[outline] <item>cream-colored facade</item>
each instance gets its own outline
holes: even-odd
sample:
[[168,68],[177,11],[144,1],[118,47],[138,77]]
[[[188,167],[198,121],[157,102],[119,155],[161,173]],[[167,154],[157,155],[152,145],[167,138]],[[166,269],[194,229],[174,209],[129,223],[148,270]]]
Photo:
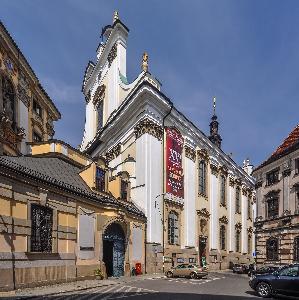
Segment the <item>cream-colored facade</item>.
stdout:
[[256,240],[257,264],[277,264],[277,265],[294,263],[299,261],[299,175],[299,149],[298,145],[299,129],[298,124],[287,138],[267,160],[254,170],[254,175],[256,179],[256,195],[257,201],[255,226]]
[[54,136],[55,132],[53,122],[60,119],[60,113],[48,95],[43,88],[31,67],[26,59],[3,24],[0,21],[0,113],[1,117],[0,124],[0,154],[9,155],[28,154],[27,142],[42,141],[46,141]]
[[[249,175],[251,167],[246,163],[243,169],[221,150],[221,138],[218,133],[218,122],[214,113],[211,123],[211,134],[209,138],[180,112],[175,107],[169,98],[161,92],[161,84],[148,70],[149,64],[147,52],[142,57],[142,71],[133,82],[129,83],[126,74],[126,54],[128,30],[116,14],[111,25],[106,26],[103,31],[104,40],[97,49],[97,57],[95,62],[89,62],[85,74],[82,88],[86,99],[86,121],[81,150],[93,157],[104,156],[109,163],[109,181],[113,185],[117,185],[114,181],[125,172],[131,187],[130,197],[132,202],[144,212],[147,218],[146,251],[148,272],[163,272],[173,264],[184,262],[195,262],[202,263],[203,256],[210,269],[228,268],[231,262],[253,262],[252,251],[254,243],[253,232],[254,198],[254,179]],[[181,153],[176,153],[179,158],[182,182],[184,192],[182,198],[167,192],[166,180],[167,176],[167,141],[166,128],[172,128],[180,134],[183,140],[183,149]],[[203,161],[205,165],[204,174],[205,192],[200,192],[200,165]],[[240,209],[236,210],[236,191],[239,191],[238,205]]]
[[[107,268],[115,267],[115,263],[111,254],[120,254],[117,268],[122,274],[129,275],[133,267],[139,262],[143,273],[145,265],[145,249],[144,245],[145,231],[145,216],[135,206],[112,197],[108,190],[108,183],[102,191],[97,190],[95,167],[99,166],[104,170],[105,162],[100,159],[94,162],[62,141],[53,140],[49,143],[41,143],[31,146],[32,156],[22,157],[0,156],[0,273],[0,291],[36,285],[48,284],[52,282],[63,282],[78,279],[94,278],[95,270],[99,269],[105,277],[108,272]],[[115,252],[114,248],[104,249],[105,242],[115,243],[109,233],[111,228],[117,229],[123,236],[123,240],[117,245],[123,247],[123,253]],[[47,222],[51,222],[47,232],[46,228]],[[38,211],[42,213],[41,217],[36,216]]]

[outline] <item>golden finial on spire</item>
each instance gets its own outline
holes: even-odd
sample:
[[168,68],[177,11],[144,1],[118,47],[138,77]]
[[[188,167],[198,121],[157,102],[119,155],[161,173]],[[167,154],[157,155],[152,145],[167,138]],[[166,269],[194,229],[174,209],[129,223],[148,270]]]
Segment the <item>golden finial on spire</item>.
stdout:
[[216,104],[216,98],[214,95],[213,100],[213,110],[215,116]]
[[113,23],[117,21],[119,19],[119,15],[117,10],[116,12],[115,10],[113,18]]
[[141,66],[143,71],[146,72],[148,72],[148,53],[146,52],[144,52],[142,58],[142,62]]

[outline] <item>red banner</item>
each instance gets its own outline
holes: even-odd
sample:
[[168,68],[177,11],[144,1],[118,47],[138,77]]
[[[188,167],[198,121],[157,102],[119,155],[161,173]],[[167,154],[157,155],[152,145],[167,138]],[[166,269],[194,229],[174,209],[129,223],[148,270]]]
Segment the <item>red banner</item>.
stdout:
[[183,198],[184,196],[184,180],[182,164],[182,157],[183,145],[184,141],[182,136],[178,130],[174,128],[169,128],[169,126],[166,130],[166,193],[169,193],[175,196]]

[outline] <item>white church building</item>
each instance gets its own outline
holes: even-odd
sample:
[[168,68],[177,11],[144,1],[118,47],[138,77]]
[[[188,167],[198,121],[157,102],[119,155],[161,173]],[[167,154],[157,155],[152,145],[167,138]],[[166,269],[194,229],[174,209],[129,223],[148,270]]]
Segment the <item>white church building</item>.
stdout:
[[221,138],[218,132],[218,121],[214,110],[210,125],[210,134],[206,135],[176,108],[174,103],[161,91],[161,84],[148,70],[148,55],[144,53],[141,66],[141,72],[133,82],[127,81],[126,58],[127,42],[129,30],[115,12],[112,25],[105,26],[102,32],[103,40],[98,47],[95,61],[88,63],[84,77],[82,90],[86,100],[86,117],[85,130],[80,150],[95,159],[104,158],[108,163],[109,169],[108,184],[112,194],[122,200],[131,201],[143,211],[147,218],[146,241],[144,247],[146,262],[142,269],[149,273],[161,272],[174,265],[185,263],[208,264],[209,269],[226,269],[231,263],[242,262],[249,263],[253,261],[254,242],[253,231],[253,220],[255,204],[254,187],[254,179],[250,176],[252,168],[247,160],[242,168],[235,163],[232,158],[221,150]]

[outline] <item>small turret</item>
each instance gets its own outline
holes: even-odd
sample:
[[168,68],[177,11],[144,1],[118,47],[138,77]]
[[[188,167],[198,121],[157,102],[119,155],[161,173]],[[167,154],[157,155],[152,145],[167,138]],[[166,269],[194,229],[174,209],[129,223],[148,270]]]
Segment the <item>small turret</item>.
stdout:
[[221,148],[221,145],[222,139],[218,132],[219,122],[217,121],[217,117],[215,112],[216,108],[216,97],[214,97],[213,100],[213,115],[211,119],[210,126],[210,134],[209,138],[211,142],[215,144],[217,147]]

